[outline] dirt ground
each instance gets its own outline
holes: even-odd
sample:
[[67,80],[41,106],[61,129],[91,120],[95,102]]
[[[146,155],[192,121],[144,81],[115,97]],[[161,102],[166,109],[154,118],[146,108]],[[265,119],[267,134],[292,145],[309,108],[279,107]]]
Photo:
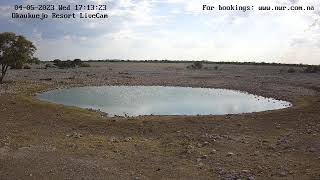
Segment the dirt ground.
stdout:
[[[28,70],[10,70],[5,78],[6,83],[0,85],[0,179],[295,179],[299,180],[308,179],[320,180],[320,73],[301,73],[302,69],[297,67],[297,73],[287,73],[289,67],[279,66],[235,65],[207,65],[201,70],[186,70],[187,64],[159,63],[91,63],[92,67],[69,69],[42,69],[38,66]],[[293,107],[287,109],[247,114],[219,116],[151,116],[124,118],[119,117],[115,118],[105,117],[98,113],[83,109],[41,102],[33,97],[34,93],[56,88],[89,85],[151,85],[205,87],[234,89],[293,102]],[[218,66],[218,71],[213,67]]]

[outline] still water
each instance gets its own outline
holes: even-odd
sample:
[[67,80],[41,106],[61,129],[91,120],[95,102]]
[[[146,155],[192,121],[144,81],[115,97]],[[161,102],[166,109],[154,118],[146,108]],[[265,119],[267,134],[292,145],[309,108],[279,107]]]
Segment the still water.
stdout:
[[103,86],[99,87],[92,86],[88,87],[82,87],[66,89],[61,89],[45,92],[37,95],[38,99],[64,105],[81,107],[82,108],[89,108],[102,111],[107,113],[111,116],[120,115],[136,116],[143,115],[215,115],[234,114],[256,112],[286,108],[291,106],[291,103],[285,101],[277,100],[270,98],[266,98],[238,91],[222,89],[196,88],[184,87],[141,86]]

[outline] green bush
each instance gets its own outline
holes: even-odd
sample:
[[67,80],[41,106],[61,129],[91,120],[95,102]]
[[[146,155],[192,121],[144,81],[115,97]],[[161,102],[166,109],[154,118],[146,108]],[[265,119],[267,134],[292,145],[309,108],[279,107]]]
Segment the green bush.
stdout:
[[201,61],[197,61],[192,64],[192,65],[186,67],[189,69],[202,69],[203,67],[203,63]]
[[81,59],[74,59],[73,62],[75,65],[76,66],[81,66],[82,64],[82,63]]
[[32,57],[31,63],[39,65],[41,62],[41,60],[39,58],[35,57],[33,59]]
[[76,63],[75,65],[74,61],[69,60],[65,61],[62,61],[58,59],[57,59],[53,61],[54,65],[62,69],[68,68],[72,68],[76,67]]
[[49,63],[45,65],[46,70],[48,68],[53,68],[57,67]]
[[16,63],[12,65],[11,64],[11,69],[22,69],[23,67],[23,63]]
[[195,69],[202,69],[203,67],[203,66],[202,62],[198,61],[196,61],[196,63],[195,61],[193,65]]
[[22,68],[25,69],[31,69],[31,66],[27,65],[26,65]]
[[91,65],[87,63],[82,63],[81,62],[80,67],[91,67]]
[[311,65],[307,67],[304,71],[306,73],[316,73],[320,71],[320,70],[319,66],[313,66]]
[[58,59],[55,59],[53,62],[53,64],[57,67],[61,68],[62,69],[68,68],[83,67],[90,67],[90,65],[82,62],[81,59],[74,59],[73,61],[69,60],[65,61],[62,61]]
[[289,68],[287,72],[290,73],[295,73],[297,71],[293,68]]

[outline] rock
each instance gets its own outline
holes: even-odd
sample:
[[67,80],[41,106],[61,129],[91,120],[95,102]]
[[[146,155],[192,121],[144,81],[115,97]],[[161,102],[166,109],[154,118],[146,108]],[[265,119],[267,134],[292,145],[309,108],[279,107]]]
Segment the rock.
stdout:
[[52,78],[42,78],[39,80],[44,81],[52,81]]
[[111,139],[110,137],[110,142],[115,143],[121,142],[117,139],[118,138],[113,137]]
[[192,150],[190,149],[194,149],[194,146],[190,145],[189,146],[188,144],[187,149]]
[[218,150],[212,149],[210,153],[211,154],[215,154],[217,151]]
[[202,146],[206,146],[209,145],[209,142],[205,141],[202,145]]
[[283,171],[282,170],[279,174],[280,177],[286,177],[288,175],[287,172]]
[[250,173],[250,171],[248,170],[243,170],[240,172],[245,173]]
[[203,147],[201,143],[198,143],[197,146],[198,147],[200,148]]
[[204,163],[201,162],[195,166],[199,167],[203,167],[204,165]]
[[310,147],[309,152],[316,152],[316,149],[315,148],[311,148]]
[[67,137],[80,138],[82,137],[82,134],[75,132],[74,132],[71,134],[66,135]]
[[126,137],[124,141],[127,142],[131,141],[133,138],[131,137],[127,137],[127,139]]
[[236,155],[232,152],[229,152],[228,151],[227,156],[233,156]]
[[203,159],[207,159],[209,157],[206,155],[204,155],[200,158]]
[[135,177],[134,180],[140,180],[142,178],[139,177]]

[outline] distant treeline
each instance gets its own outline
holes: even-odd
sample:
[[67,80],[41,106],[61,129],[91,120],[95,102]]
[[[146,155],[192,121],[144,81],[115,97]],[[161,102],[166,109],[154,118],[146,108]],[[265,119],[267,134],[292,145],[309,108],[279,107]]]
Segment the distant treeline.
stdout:
[[[294,64],[278,63],[272,62],[274,63],[260,62],[248,62],[230,61],[213,61],[203,60],[201,61],[197,61],[195,62],[200,62],[204,64],[224,64],[243,65],[257,65],[276,66],[285,66],[302,67],[306,67],[311,65],[305,64]],[[188,60],[130,60],[112,59],[106,59],[102,60],[81,60],[84,62],[114,62],[123,63],[127,62],[144,63],[193,63],[196,61]]]

